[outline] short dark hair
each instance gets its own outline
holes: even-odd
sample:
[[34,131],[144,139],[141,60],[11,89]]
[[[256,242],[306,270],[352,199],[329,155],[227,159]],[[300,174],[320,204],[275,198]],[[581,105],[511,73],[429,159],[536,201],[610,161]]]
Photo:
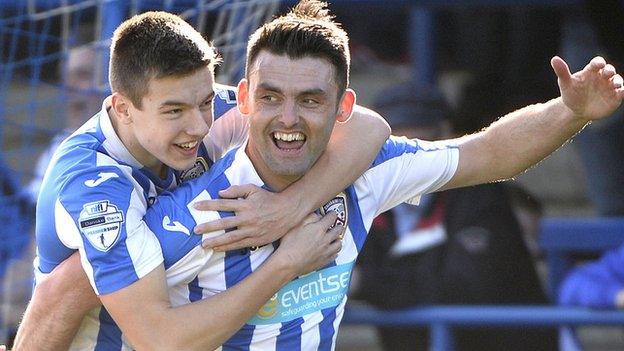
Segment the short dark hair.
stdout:
[[115,30],[112,40],[110,51],[109,82],[113,92],[119,92],[127,96],[137,108],[141,108],[141,100],[147,92],[149,80],[153,78],[161,78],[169,76],[184,76],[202,68],[209,67],[212,71],[219,60],[214,48],[190,25],[178,16],[164,12],[148,12],[135,16],[125,21]]
[[277,18],[259,28],[251,36],[247,47],[246,70],[246,77],[248,78],[250,66],[262,50],[266,50],[273,54],[282,55],[295,59],[307,56],[317,57],[326,59],[333,65],[339,89],[340,96],[349,84],[349,77],[350,55],[348,44],[348,36],[339,23],[334,21],[334,16],[330,14],[327,8],[327,3],[316,0],[302,0],[287,14]]

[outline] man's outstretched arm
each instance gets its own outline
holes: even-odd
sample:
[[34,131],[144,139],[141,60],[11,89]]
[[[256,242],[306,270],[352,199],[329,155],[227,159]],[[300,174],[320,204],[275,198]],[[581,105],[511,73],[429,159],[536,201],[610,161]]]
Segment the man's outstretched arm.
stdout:
[[551,64],[558,78],[561,96],[546,103],[531,105],[511,113],[495,122],[483,131],[451,141],[459,145],[459,164],[455,176],[440,190],[501,180],[510,178],[539,162],[562,145],[592,121],[607,117],[619,106],[624,95],[621,76],[617,74],[614,67],[608,64],[600,57],[596,57],[581,71],[571,74],[565,61],[558,57],[553,57]]
[[280,193],[271,193],[252,185],[234,186],[220,193],[226,199],[205,201],[198,205],[198,209],[207,210],[224,210],[236,212],[236,216],[224,218],[216,221],[198,225],[195,232],[199,234],[222,230],[229,228],[237,228],[225,235],[206,240],[204,245],[222,251],[254,246],[260,246],[277,240],[290,228],[294,227],[308,214],[321,206],[347,187],[365,172],[372,163],[381,147],[390,135],[390,128],[383,118],[373,111],[360,106],[355,106],[352,117],[346,123],[336,123],[328,148],[305,176]]

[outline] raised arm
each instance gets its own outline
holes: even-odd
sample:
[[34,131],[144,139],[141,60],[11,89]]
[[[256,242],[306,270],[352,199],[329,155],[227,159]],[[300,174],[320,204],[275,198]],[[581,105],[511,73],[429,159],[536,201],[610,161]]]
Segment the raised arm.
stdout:
[[82,320],[88,311],[100,305],[100,301],[95,294],[80,263],[80,255],[76,252],[52,271],[47,277],[37,284],[18,330],[13,348],[14,351],[25,350],[67,350],[80,326]]
[[460,150],[459,164],[456,174],[441,190],[511,178],[535,164],[557,149],[593,120],[600,119],[610,115],[619,105],[624,95],[621,76],[617,74],[614,67],[606,63],[602,57],[596,57],[581,71],[571,74],[567,65],[560,57],[553,57],[551,64],[558,78],[561,96],[546,103],[531,105],[511,113],[497,121],[483,131],[456,140]]
[[336,124],[326,151],[304,177],[280,193],[271,193],[252,185],[234,186],[219,194],[225,199],[200,202],[198,209],[207,210],[226,210],[236,212],[235,216],[196,226],[196,233],[201,234],[236,227],[237,229],[225,235],[204,241],[204,245],[223,251],[252,246],[260,246],[277,240],[290,228],[294,227],[308,214],[318,208],[352,183],[370,166],[381,147],[390,134],[390,128],[383,118],[375,112],[360,106],[356,106],[352,116],[347,122]]

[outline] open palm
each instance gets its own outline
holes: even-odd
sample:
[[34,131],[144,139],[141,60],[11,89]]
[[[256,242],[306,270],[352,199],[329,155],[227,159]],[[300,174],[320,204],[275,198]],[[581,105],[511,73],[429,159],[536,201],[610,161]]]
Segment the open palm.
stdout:
[[587,120],[587,121],[600,119],[608,116],[619,106],[624,96],[623,80],[612,65],[606,63],[602,57],[596,57],[586,66],[580,71],[573,74],[570,73],[568,66],[564,60],[556,56],[551,60],[551,64],[558,78],[558,82],[563,102],[578,116]]

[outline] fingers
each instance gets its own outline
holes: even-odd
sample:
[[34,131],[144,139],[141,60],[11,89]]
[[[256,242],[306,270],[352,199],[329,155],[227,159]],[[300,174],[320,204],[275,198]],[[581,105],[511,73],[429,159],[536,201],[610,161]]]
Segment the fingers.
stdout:
[[218,236],[208,238],[202,241],[202,247],[207,248],[211,248],[217,251],[224,251],[223,246],[227,249],[235,249],[247,247],[243,241],[252,237],[253,233],[251,230],[245,229],[237,230],[230,231]]
[[624,86],[624,82],[623,77],[618,74],[616,74],[612,76],[610,80],[611,80],[612,88],[617,89],[615,90],[620,89]]
[[195,234],[205,234],[223,230],[232,229],[236,228],[241,225],[243,221],[237,216],[232,216],[228,217],[224,217],[219,219],[204,223],[199,224],[195,226],[194,230],[193,230]]
[[229,199],[215,199],[211,200],[207,200],[199,201],[193,204],[193,207],[198,210],[205,211],[221,211],[236,212],[241,210],[244,205],[244,201],[235,200]]
[[572,78],[572,75],[567,64],[563,59],[558,56],[556,56],[551,59],[551,66],[560,81],[562,85],[568,85]]
[[319,221],[321,225],[328,229],[335,224],[337,217],[337,213],[333,212],[335,211],[330,211],[330,212],[324,215]]
[[606,62],[604,58],[600,56],[595,56],[585,68],[591,71],[597,71],[604,68],[606,66]]
[[600,71],[600,74],[603,78],[608,79],[612,77],[616,74],[616,71],[614,66],[610,64],[607,64]]
[[304,224],[302,225],[306,225],[308,224],[317,222],[323,218],[318,214],[316,213],[311,213],[305,218],[304,219],[302,223]]
[[251,184],[246,184],[244,185],[234,185],[224,190],[219,191],[219,195],[223,198],[235,199],[240,198],[245,198],[249,196],[249,194],[261,188]]

